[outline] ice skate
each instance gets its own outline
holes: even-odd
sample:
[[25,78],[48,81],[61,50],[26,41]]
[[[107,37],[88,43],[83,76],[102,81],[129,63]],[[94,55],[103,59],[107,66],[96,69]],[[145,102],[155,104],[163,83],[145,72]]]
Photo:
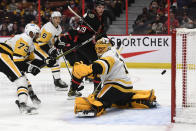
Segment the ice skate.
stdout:
[[68,93],[68,98],[66,99],[71,100],[72,100],[76,98],[77,97],[83,96],[82,95],[82,94],[76,90],[72,90],[70,89]]
[[68,89],[68,85],[60,79],[54,79],[55,90],[56,89],[58,91],[67,91]]
[[27,106],[26,103],[22,102],[21,104],[19,101],[20,100],[16,100],[15,102],[19,108],[19,109],[21,113],[22,114],[26,114],[31,115],[38,114],[37,109],[34,107]]
[[34,105],[39,106],[41,103],[41,101],[34,92],[35,91],[29,91],[29,95],[31,100]]

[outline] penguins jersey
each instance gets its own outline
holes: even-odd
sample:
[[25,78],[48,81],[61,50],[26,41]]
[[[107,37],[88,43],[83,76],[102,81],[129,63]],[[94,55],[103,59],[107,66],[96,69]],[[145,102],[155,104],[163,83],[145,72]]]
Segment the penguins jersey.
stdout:
[[46,58],[48,56],[48,52],[50,48],[52,48],[54,44],[57,40],[59,35],[61,34],[62,30],[61,26],[59,24],[57,28],[50,22],[46,23],[41,29],[41,37],[37,39],[37,44],[35,44],[36,46],[36,51],[38,51],[43,56]]
[[103,70],[101,76],[100,74],[101,79],[104,83],[102,84],[116,84],[121,85],[127,87],[131,87],[132,85],[132,83],[130,77],[129,77],[127,68],[123,60],[122,56],[118,53],[116,49],[112,47],[113,48],[109,50],[103,54],[99,59],[94,62],[97,63],[101,65]]
[[61,26],[59,24],[57,28],[55,27],[54,26],[51,22],[49,22],[45,24],[41,29],[41,36],[38,40],[39,44],[39,46],[42,46],[46,44],[49,44],[50,47],[52,47],[57,39],[57,37],[61,34],[62,30]]
[[8,52],[9,52],[9,56],[10,54],[13,58],[14,62],[23,61],[27,59],[31,60],[34,59],[34,55],[33,51],[34,51],[33,39],[29,36],[27,34],[23,33],[23,34],[16,35],[13,37],[7,40],[4,44],[11,48],[10,49],[12,50],[9,50],[5,48],[3,49]]
[[35,59],[34,54],[34,47],[32,38],[25,33],[17,35],[16,35],[3,43],[0,43],[0,71],[4,73],[12,82],[22,76],[21,70],[22,71],[23,71],[27,70],[28,66],[28,65],[26,61],[30,61]]

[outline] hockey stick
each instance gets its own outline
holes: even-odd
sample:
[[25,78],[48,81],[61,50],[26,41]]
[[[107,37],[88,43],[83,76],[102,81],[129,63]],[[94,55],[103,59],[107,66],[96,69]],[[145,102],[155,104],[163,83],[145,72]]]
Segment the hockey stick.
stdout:
[[72,9],[69,5],[68,8],[72,13],[83,21],[96,35],[98,33],[86,22],[84,18],[79,15],[73,10]]
[[[72,77],[71,71],[69,69],[65,56],[63,56],[63,61],[64,59],[65,64],[70,75]],[[57,51],[62,53],[62,49],[60,52],[59,50]]]
[[71,77],[72,77],[72,75],[67,63],[66,58],[65,60],[65,56],[63,56],[64,61],[68,71]]
[[61,57],[66,55],[70,53],[74,50],[79,48],[84,45],[88,43],[94,39],[94,37],[92,37],[87,40],[78,45],[75,46],[67,51],[66,51],[58,56],[56,57],[56,61],[57,60]]

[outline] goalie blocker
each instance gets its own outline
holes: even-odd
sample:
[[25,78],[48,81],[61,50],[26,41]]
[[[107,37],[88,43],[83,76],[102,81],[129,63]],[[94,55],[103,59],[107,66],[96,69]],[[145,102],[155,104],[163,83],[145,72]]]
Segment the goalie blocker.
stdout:
[[95,48],[96,52],[99,57],[99,59],[95,61],[90,65],[83,64],[82,62],[76,62],[74,65],[72,75],[73,73],[73,78],[79,82],[85,77],[97,78],[98,76],[102,81],[104,86],[95,88],[93,93],[87,97],[77,97],[75,100],[75,106],[74,111],[77,117],[93,117],[102,115],[107,110],[105,109],[113,107],[122,108],[147,109],[156,107],[156,98],[154,90],[134,90],[133,87],[132,82],[128,74],[128,71],[122,57],[120,55],[115,48],[113,48],[108,38],[102,38],[96,42]]

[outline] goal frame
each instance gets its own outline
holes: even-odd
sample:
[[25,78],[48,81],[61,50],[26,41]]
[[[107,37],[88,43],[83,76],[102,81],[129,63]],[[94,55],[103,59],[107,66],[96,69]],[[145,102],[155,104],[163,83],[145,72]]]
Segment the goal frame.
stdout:
[[176,81],[177,75],[176,77],[177,69],[177,68],[180,68],[182,71],[182,108],[187,107],[188,107],[187,104],[187,71],[189,64],[188,66],[187,59],[187,53],[188,55],[187,48],[187,34],[183,34],[181,35],[182,39],[182,62],[180,66],[180,67],[177,66],[176,56],[177,50],[177,40],[176,38],[177,30],[173,30],[171,36],[172,34],[172,38],[171,57],[171,122],[174,123],[175,123],[176,111],[177,106],[176,103]]
[[174,118],[176,115],[176,30],[173,30],[172,33],[172,42],[171,53],[172,51],[171,58],[171,122],[173,123],[175,122]]

